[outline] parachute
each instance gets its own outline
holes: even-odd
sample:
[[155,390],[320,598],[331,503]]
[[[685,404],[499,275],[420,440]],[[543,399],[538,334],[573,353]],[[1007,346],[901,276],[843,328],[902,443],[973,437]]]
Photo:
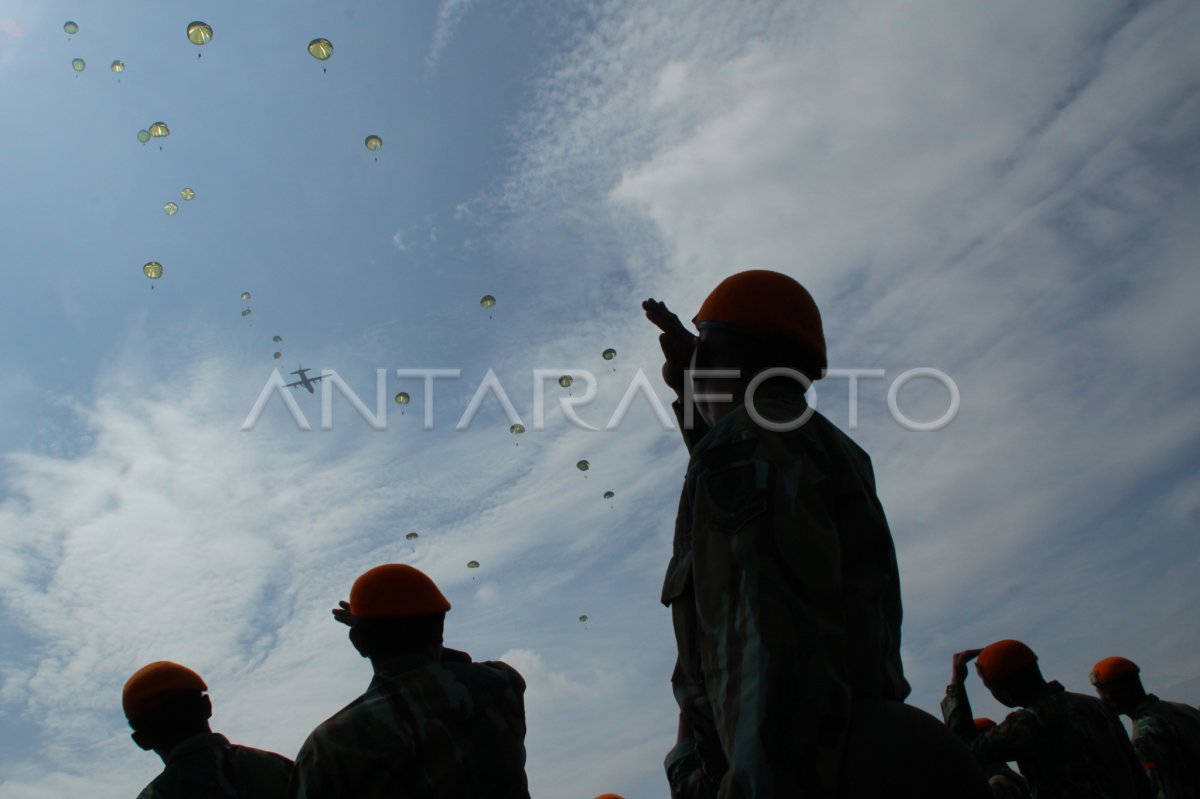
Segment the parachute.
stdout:
[[69,35],[75,35],[78,31],[78,25],[73,21],[66,21],[63,26],[63,31]]
[[124,71],[125,66],[123,62],[119,60],[114,60],[111,64],[111,71],[118,74]]
[[476,569],[480,567],[479,561],[472,560],[467,563],[467,567],[471,569]]
[[521,434],[525,432],[525,428],[523,424],[518,423],[514,423],[509,427],[509,432],[513,434]]
[[602,356],[604,360],[613,360],[617,354],[616,350],[612,348],[608,348],[603,351]]
[[322,61],[328,60],[331,56],[333,51],[333,46],[329,40],[324,38],[318,38],[313,40],[309,43],[307,48],[310,55],[316,59]]
[[72,68],[78,73],[83,71],[86,67],[86,62],[81,58],[75,58],[72,62]]
[[178,205],[174,202],[170,202],[165,203],[163,207],[164,212],[169,216],[175,215],[178,211]]
[[495,297],[489,294],[485,294],[480,300],[480,306],[483,308],[489,308],[493,307],[496,303]]
[[278,343],[279,343],[283,340],[282,336],[276,335],[274,336],[273,337],[273,342]]
[[137,136],[138,141],[144,144],[148,142],[151,138],[150,134],[148,130],[143,129],[138,131]]
[[581,471],[586,472],[590,467],[589,462],[585,459],[577,462],[576,467]]
[[248,308],[241,310],[241,316],[244,317],[251,315],[252,311]]
[[186,201],[192,200],[195,196],[195,192],[190,188],[184,187],[180,193],[182,198]]
[[148,130],[151,137],[158,138],[168,137],[170,133],[168,126],[160,121],[152,124]]
[[605,499],[612,499],[615,495],[614,491],[609,490],[604,492],[603,497]]
[[381,138],[378,136],[373,134],[366,137],[364,141],[366,148],[371,151],[376,151],[380,149],[383,143]]
[[411,399],[410,395],[406,392],[400,392],[395,395],[394,400],[397,404],[404,405],[409,404]]
[[578,618],[581,623],[585,623],[587,622],[589,617],[586,615],[582,615]]
[[249,301],[251,298],[251,294],[247,291],[243,291],[240,296],[241,301]]
[[186,31],[188,40],[195,45],[200,46],[204,45],[212,39],[213,35],[213,30],[208,24],[201,21],[193,21],[187,27]]
[[568,388],[572,386],[573,382],[572,378],[568,375],[564,375],[559,378],[558,383],[562,388]]
[[409,541],[413,541],[419,538],[419,534],[415,531],[411,531],[406,534],[405,538]]
[[282,355],[281,351],[277,351],[273,353],[273,360],[277,360],[281,359]]
[[161,264],[157,262],[152,261],[146,263],[143,267],[143,272],[148,279],[155,280],[159,279],[163,273],[163,268]]

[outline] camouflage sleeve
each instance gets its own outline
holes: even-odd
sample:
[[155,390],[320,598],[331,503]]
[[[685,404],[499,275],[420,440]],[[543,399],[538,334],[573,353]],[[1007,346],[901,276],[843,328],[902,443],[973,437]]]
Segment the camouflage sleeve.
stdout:
[[288,798],[293,799],[316,799],[320,798],[335,799],[342,795],[337,777],[339,765],[333,758],[322,755],[320,743],[315,731],[303,745],[295,760],[288,787]]
[[1153,795],[1158,799],[1187,799],[1195,796],[1195,788],[1188,785],[1186,778],[1181,772],[1178,756],[1171,744],[1170,738],[1157,719],[1148,717],[1138,719],[1133,742],[1134,749],[1153,788]]
[[700,660],[718,735],[730,763],[720,790],[754,796],[809,797],[831,795],[836,786],[851,709],[838,530],[824,499],[801,464],[781,462],[779,467],[762,455],[746,460],[712,464],[696,484],[692,530],[694,595],[701,635]]
[[671,799],[715,799],[717,795],[717,787],[703,771],[694,741],[690,738],[680,741],[668,754],[664,763],[670,788]]
[[952,684],[947,687],[945,695],[940,703],[944,722],[958,738],[964,742],[968,742],[977,736],[973,713],[966,690],[964,685]]

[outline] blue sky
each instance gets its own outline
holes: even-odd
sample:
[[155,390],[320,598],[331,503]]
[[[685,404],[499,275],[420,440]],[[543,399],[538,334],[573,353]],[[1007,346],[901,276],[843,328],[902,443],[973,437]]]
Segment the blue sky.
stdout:
[[[446,640],[480,658],[504,658],[528,676],[530,782],[535,796],[664,795],[661,760],[674,739],[669,613],[657,603],[685,452],[641,396],[615,431],[576,430],[554,405],[562,390],[549,382],[546,430],[532,430],[533,369],[586,369],[597,376],[598,398],[579,414],[601,428],[640,369],[658,385],[657,341],[638,304],[653,295],[688,317],[717,281],[740,268],[777,268],[805,282],[823,309],[832,367],[886,370],[884,379],[862,381],[856,438],[871,454],[899,552],[905,608],[904,656],[915,705],[936,712],[952,651],[1017,636],[1039,651],[1046,674],[1082,691],[1092,662],[1115,653],[1138,660],[1153,691],[1196,704],[1200,656],[1194,633],[1198,524],[1196,320],[1200,13],[1188,2],[958,4],[684,2],[336,4],[86,4],[0,0],[1,251],[9,288],[0,300],[0,451],[0,797],[130,796],[161,767],[128,741],[118,699],[124,678],[151,659],[180,659],[206,676],[217,708],[213,725],[236,741],[293,754],[311,728],[361,692],[370,674],[327,613],[361,571],[384,561],[411,561],[435,577],[453,603]],[[316,430],[299,432],[277,397],[251,432],[239,429],[273,368],[334,369],[372,407],[376,369],[414,400],[376,433],[337,396],[333,430],[320,431],[320,396],[294,396]],[[916,366],[945,371],[962,392],[958,417],[938,432],[908,432],[887,414],[887,386]],[[491,396],[466,431],[454,426],[491,368],[530,431],[517,438]],[[396,368],[460,368],[462,376],[435,385],[434,430],[424,431],[421,381],[396,381]],[[929,380],[908,383],[899,400],[911,418],[934,419],[946,408],[946,390]],[[846,381],[818,383],[818,409],[848,426]],[[214,40],[198,49],[183,34],[193,18],[212,24]],[[325,72],[304,47],[319,35],[335,44]],[[143,147],[134,134],[161,119],[172,135]],[[165,267],[153,291],[140,268],[151,259]],[[972,682],[977,711],[1004,712]]]

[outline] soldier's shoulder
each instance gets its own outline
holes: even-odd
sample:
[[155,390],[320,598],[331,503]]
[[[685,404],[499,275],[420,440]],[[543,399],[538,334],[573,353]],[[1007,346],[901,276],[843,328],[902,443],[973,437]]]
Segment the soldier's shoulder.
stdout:
[[234,744],[232,748],[239,758],[257,761],[274,766],[281,766],[290,767],[293,761],[289,758],[281,754],[271,751],[247,746]]

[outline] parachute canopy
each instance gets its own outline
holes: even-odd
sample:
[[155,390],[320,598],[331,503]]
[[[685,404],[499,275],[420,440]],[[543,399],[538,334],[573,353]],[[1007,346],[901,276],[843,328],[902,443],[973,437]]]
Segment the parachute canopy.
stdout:
[[247,301],[251,299],[251,294],[247,291],[243,291],[240,296],[241,301]]
[[617,356],[616,350],[612,348],[608,348],[603,351],[602,356],[604,360],[612,360]]
[[371,151],[375,151],[381,148],[383,143],[381,138],[378,136],[374,134],[367,136],[364,142],[367,149]]
[[580,622],[585,623],[587,622],[589,617],[586,615],[582,615],[578,618]]
[[241,310],[241,316],[244,317],[251,315],[252,311],[248,308]]
[[590,467],[589,462],[585,459],[577,462],[576,467],[581,471],[587,471]]
[[81,58],[75,58],[72,62],[72,68],[77,72],[82,72],[86,67],[86,62]]
[[509,432],[513,434],[521,434],[525,432],[525,428],[523,424],[518,423],[514,423],[509,427]]
[[73,21],[66,21],[63,26],[63,31],[69,35],[75,35],[78,31],[78,25]]
[[411,541],[415,540],[419,538],[419,534],[414,531],[410,531],[405,536],[406,540]]
[[478,561],[472,560],[467,563],[467,567],[472,569],[479,568],[480,565]]
[[201,21],[193,21],[187,27],[187,37],[191,43],[201,46],[209,42],[213,36],[213,31],[210,25]]
[[278,343],[282,341],[283,340],[281,336],[278,335],[274,335],[276,336],[273,336],[273,342]]
[[168,126],[160,121],[152,124],[148,129],[151,137],[157,138],[170,136],[170,132]]
[[333,51],[333,46],[329,40],[324,38],[318,38],[313,40],[309,43],[307,48],[310,55],[316,59],[322,61],[329,59]]
[[119,60],[114,60],[111,64],[111,68],[112,72],[116,73],[120,73],[124,71],[125,66],[123,62]]
[[605,499],[612,499],[615,495],[614,491],[609,490],[604,492],[603,497]]
[[157,262],[152,261],[146,263],[143,267],[143,271],[146,277],[152,280],[159,279],[163,273],[163,268],[161,264]]
[[400,392],[395,395],[394,400],[397,404],[404,405],[409,404],[411,399],[410,395],[406,392]]
[[185,187],[180,192],[182,198],[186,201],[192,200],[195,196],[195,192],[191,188]]
[[489,294],[485,294],[480,300],[480,306],[483,308],[489,308],[493,307],[496,303],[495,297]]
[[178,205],[174,202],[170,201],[165,203],[163,207],[164,211],[168,216],[172,216],[176,214],[178,210]]
[[281,359],[282,355],[281,351],[277,351],[273,353],[273,360],[277,360]]
[[568,388],[572,386],[573,382],[572,378],[568,375],[564,375],[559,378],[558,383],[562,388]]
[[151,138],[150,134],[148,130],[143,129],[138,131],[137,136],[138,141],[144,144],[148,142]]

